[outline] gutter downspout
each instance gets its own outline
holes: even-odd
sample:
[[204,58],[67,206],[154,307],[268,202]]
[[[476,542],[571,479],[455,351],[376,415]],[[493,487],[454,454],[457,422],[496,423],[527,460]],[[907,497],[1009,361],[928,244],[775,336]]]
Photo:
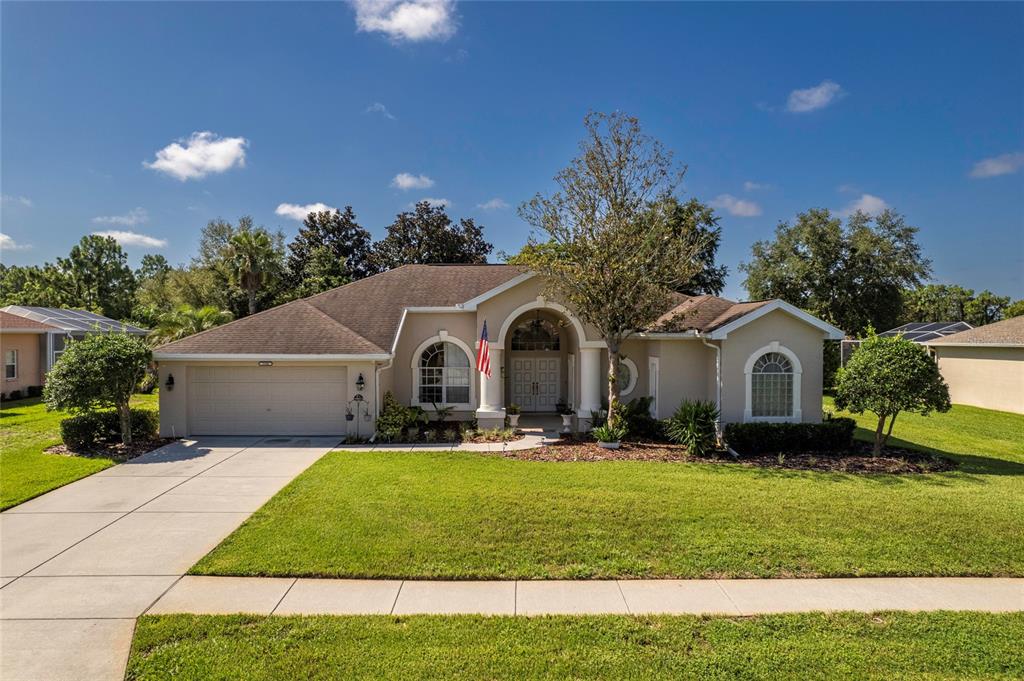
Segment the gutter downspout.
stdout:
[[704,345],[715,350],[716,358],[716,407],[719,413],[716,423],[716,429],[721,439],[722,435],[721,422],[721,394],[722,390],[721,373],[721,347],[717,345],[712,344],[707,341],[706,337],[698,332],[698,336]]
[[370,437],[369,442],[374,442],[377,434],[376,427],[376,423],[380,410],[380,375],[382,371],[391,368],[393,364],[393,357],[385,363],[378,365],[375,361],[374,394],[374,417],[375,429],[374,434]]

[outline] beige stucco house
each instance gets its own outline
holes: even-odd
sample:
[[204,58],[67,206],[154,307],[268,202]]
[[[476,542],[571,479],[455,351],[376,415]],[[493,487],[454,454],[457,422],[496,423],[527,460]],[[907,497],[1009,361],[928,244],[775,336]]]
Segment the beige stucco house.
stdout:
[[[391,391],[401,402],[431,410],[435,404],[453,406],[459,419],[476,418],[483,428],[503,424],[508,404],[517,404],[525,414],[553,412],[561,405],[572,407],[584,429],[592,412],[602,408],[608,351],[597,333],[558,301],[544,297],[541,277],[509,265],[409,265],[256,314],[157,348],[154,355],[159,363],[161,431],[164,436],[216,434],[371,434],[384,392]],[[736,303],[717,296],[679,296],[653,328],[637,332],[624,346],[621,373],[623,400],[651,395],[656,417],[668,417],[685,398],[719,402],[723,421],[819,421],[821,414],[823,340],[843,338],[840,330],[780,300]],[[489,378],[474,369],[478,341],[485,321],[489,330],[492,370]]]
[[1024,315],[979,327],[925,343],[935,355],[941,373],[948,385],[952,402],[1024,414]]

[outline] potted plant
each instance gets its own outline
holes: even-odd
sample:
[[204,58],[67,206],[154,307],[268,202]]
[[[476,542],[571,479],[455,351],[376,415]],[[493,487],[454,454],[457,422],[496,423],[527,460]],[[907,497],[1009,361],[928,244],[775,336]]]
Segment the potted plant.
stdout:
[[563,402],[559,402],[556,406],[556,410],[562,417],[562,424],[563,426],[562,433],[568,433],[572,432],[572,417],[576,414],[572,407]]
[[507,405],[506,409],[506,413],[508,417],[510,427],[514,429],[517,428],[519,419],[521,412],[521,407],[515,403]]
[[595,428],[591,431],[599,446],[604,449],[615,450],[620,448],[622,439],[626,434],[625,428],[605,424]]

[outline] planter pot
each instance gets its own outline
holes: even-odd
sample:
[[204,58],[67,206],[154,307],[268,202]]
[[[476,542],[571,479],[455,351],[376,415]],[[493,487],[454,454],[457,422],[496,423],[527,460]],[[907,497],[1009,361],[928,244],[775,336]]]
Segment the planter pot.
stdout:
[[613,442],[598,442],[599,447],[610,450],[615,450],[619,449],[621,445],[621,441],[617,441]]
[[509,423],[511,428],[516,428],[518,425],[520,414],[508,414]]
[[572,430],[572,422],[573,414],[561,414],[563,428],[561,432],[564,433],[570,433]]

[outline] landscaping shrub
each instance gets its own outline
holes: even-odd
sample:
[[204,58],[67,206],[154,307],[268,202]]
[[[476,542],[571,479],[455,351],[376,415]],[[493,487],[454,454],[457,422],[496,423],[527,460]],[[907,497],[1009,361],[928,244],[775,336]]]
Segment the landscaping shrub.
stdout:
[[725,440],[738,454],[751,456],[766,453],[833,452],[842,452],[850,449],[853,441],[853,433],[856,425],[854,420],[846,417],[826,418],[822,423],[729,423],[725,428]]
[[674,442],[685,446],[690,455],[700,457],[706,456],[718,448],[717,422],[719,415],[719,411],[715,403],[708,401],[687,401],[682,402],[667,423],[665,428],[667,436]]
[[31,398],[36,397],[41,397],[43,389],[42,386],[29,386],[26,391],[27,392],[27,396]]
[[384,439],[389,441],[401,438],[407,429],[411,429],[427,422],[427,414],[421,407],[407,407],[401,404],[389,390],[384,394],[382,409],[377,420],[377,432]]
[[[120,441],[120,415],[115,411],[97,411],[84,413],[63,419],[60,424],[61,439],[66,446],[73,450],[93,447],[100,443]],[[131,408],[132,438],[144,440],[155,438],[158,432],[159,424],[158,412],[148,409]]]
[[596,428],[592,429],[592,436],[599,442],[620,442],[627,434],[625,427],[605,424]]
[[17,400],[22,398],[22,394],[21,390],[13,390],[8,394],[8,399],[12,401]]
[[650,414],[653,397],[643,396],[624,404],[619,403],[618,410],[619,425],[624,428],[629,438],[661,440],[665,435],[664,425]]
[[157,385],[157,376],[153,372],[147,371],[136,387],[136,392],[142,394],[151,394],[155,389]]

